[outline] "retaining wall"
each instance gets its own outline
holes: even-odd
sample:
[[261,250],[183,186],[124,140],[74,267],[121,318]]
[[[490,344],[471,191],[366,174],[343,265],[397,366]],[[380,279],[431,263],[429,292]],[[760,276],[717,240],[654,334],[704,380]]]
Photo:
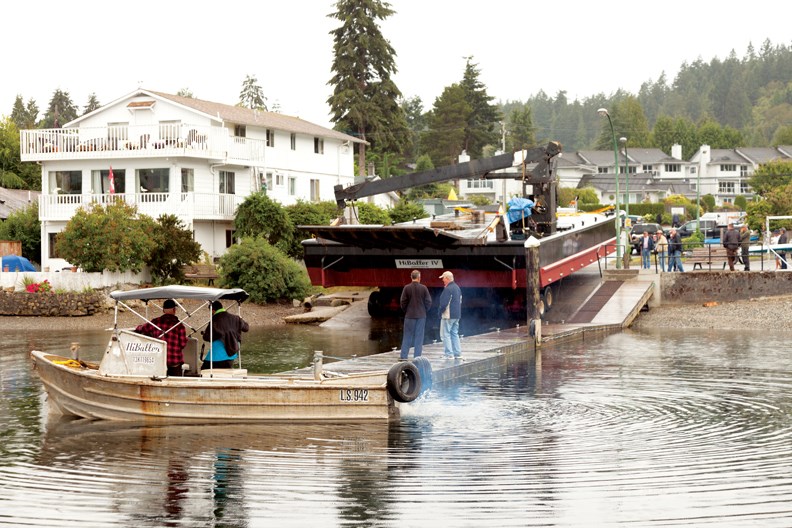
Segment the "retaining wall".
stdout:
[[712,301],[717,301],[721,302],[782,295],[792,295],[792,271],[758,271],[754,272],[730,271],[698,271],[679,273],[660,273],[660,304],[677,304],[700,303]]
[[106,308],[105,296],[102,292],[79,293],[75,292],[63,293],[41,293],[13,292],[1,291],[0,296],[0,315],[33,316],[55,316],[66,317],[91,315]]

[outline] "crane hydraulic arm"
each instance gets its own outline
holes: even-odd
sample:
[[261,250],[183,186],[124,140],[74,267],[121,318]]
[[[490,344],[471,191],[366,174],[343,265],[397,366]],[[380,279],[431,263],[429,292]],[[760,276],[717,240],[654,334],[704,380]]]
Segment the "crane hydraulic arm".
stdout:
[[551,178],[549,167],[551,162],[561,151],[561,144],[552,141],[545,147],[539,147],[467,162],[375,181],[369,181],[343,188],[340,184],[334,187],[338,209],[343,209],[348,201],[352,201],[365,197],[438,182],[461,179],[495,178],[490,173],[496,170],[536,163],[532,171],[526,174],[526,183],[548,183]]

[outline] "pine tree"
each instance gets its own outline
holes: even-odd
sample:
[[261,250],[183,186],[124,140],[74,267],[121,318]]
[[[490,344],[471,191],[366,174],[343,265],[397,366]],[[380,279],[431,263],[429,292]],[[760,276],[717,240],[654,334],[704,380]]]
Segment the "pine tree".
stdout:
[[[340,21],[341,25],[330,32],[334,42],[333,75],[328,83],[333,87],[333,92],[327,101],[331,109],[332,120],[338,130],[347,130],[380,152],[400,153],[409,142],[409,132],[403,110],[399,103],[402,95],[390,76],[396,73],[395,51],[381,32],[377,22],[395,14],[388,4],[379,0],[338,0],[335,4],[336,11],[328,16]],[[366,168],[366,144],[358,144],[358,169],[360,175],[364,175]]]
[[38,107],[33,99],[29,99],[27,106],[24,105],[22,96],[17,94],[13,107],[11,115],[11,119],[19,130],[35,129],[38,116]]
[[96,93],[91,93],[89,97],[88,101],[84,109],[83,116],[97,109],[101,106],[95,94]]
[[464,132],[465,136],[463,147],[472,158],[481,158],[483,146],[490,144],[497,144],[499,135],[497,126],[502,119],[501,113],[497,106],[490,102],[495,98],[488,95],[485,86],[479,79],[480,72],[476,65],[471,62],[472,57],[467,57],[465,72],[460,85],[464,92],[466,101],[471,109]]
[[60,128],[65,124],[77,118],[78,114],[77,109],[72,101],[68,92],[56,89],[51,99],[46,113],[43,120],[41,128]]
[[253,76],[247,75],[242,85],[242,89],[240,93],[240,98],[239,105],[251,109],[268,111],[266,103],[267,99],[264,94],[262,87],[258,85],[257,77]]

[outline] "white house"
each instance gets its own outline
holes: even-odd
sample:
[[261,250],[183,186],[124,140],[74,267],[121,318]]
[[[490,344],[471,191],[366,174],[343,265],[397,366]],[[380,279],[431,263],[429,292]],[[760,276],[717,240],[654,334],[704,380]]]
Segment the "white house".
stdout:
[[284,205],[294,204],[298,199],[310,201],[335,200],[334,185],[348,186],[354,182],[353,143],[363,143],[359,139],[294,117],[146,90],[138,89],[58,129],[21,130],[21,160],[41,164],[42,192],[39,198],[39,213],[42,224],[42,268],[50,258],[55,258],[54,239],[79,207],[121,199],[136,205],[139,211],[155,218],[164,213],[177,215],[194,234],[195,239],[211,257],[221,256],[233,242],[233,223],[236,207],[251,193],[263,190],[272,198]]

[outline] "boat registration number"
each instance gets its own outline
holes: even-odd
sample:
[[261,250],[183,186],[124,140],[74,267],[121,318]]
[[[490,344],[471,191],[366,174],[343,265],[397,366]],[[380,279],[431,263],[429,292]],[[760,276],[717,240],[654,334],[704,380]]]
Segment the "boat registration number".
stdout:
[[340,389],[340,401],[345,402],[367,402],[368,400],[369,393],[368,389]]

